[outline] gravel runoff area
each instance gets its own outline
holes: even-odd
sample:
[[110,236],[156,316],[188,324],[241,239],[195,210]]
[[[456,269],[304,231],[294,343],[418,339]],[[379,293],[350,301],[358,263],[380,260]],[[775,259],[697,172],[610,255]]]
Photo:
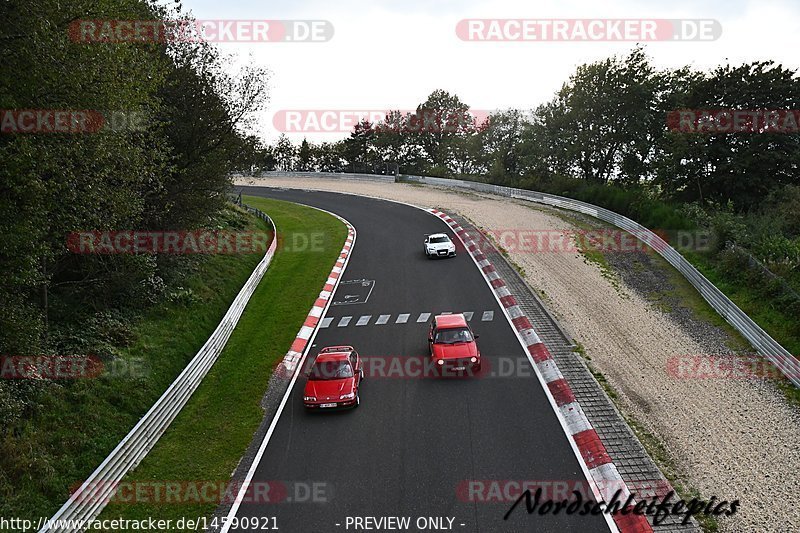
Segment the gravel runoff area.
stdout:
[[[727,333],[696,318],[691,311],[652,303],[647,294],[666,290],[669,285],[666,275],[649,270],[647,260],[631,266],[630,252],[608,254],[607,261],[616,274],[609,275],[577,252],[538,253],[509,249],[509,258],[522,269],[529,284],[543,293],[545,303],[591,359],[592,366],[603,374],[617,395],[617,406],[662,443],[683,484],[697,489],[703,497],[717,496],[720,500],[740,499],[741,505],[736,515],[719,519],[721,531],[800,531],[800,506],[794,505],[797,495],[796,475],[800,470],[800,448],[795,441],[800,432],[800,416],[771,383],[752,379],[678,379],[668,372],[668,362],[678,355],[730,354]],[[436,207],[466,216],[484,230],[579,230],[547,207],[501,198],[416,185],[312,178],[237,179],[236,185],[258,185],[346,192],[407,202],[424,207]],[[581,223],[602,224],[587,217]]]

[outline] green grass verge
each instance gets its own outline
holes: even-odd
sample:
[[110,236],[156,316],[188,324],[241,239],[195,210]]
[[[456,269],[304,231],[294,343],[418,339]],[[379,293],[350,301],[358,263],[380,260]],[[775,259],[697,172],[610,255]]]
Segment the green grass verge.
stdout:
[[[797,358],[800,357],[800,336],[797,317],[791,316],[772,302],[760,295],[756,289],[745,284],[729,282],[725,277],[719,273],[713,262],[706,257],[698,254],[682,251],[683,255],[709,280],[764,330]],[[792,405],[800,408],[800,390],[791,383],[788,379],[781,376],[773,379],[774,383]],[[769,376],[780,376],[780,371],[770,364]],[[755,351],[737,331],[736,335],[750,351]],[[713,309],[708,306],[715,317],[724,321]],[[725,322],[728,329],[735,331],[733,327]]]
[[[170,288],[183,296],[167,299],[122,325],[130,334],[127,346],[120,346],[117,355],[120,361],[136,361],[136,372],[123,375],[102,374],[96,379],[64,381],[41,384],[34,398],[35,406],[22,428],[0,435],[0,516],[35,519],[53,514],[66,500],[70,492],[94,470],[163,392],[200,348],[214,329],[262,256],[254,254],[195,257],[191,274],[179,286]],[[266,224],[237,210],[229,209],[226,215],[237,230],[267,230]]]
[[[284,202],[245,196],[245,202],[271,215],[288,248],[296,235],[308,235],[313,232],[322,236],[319,247],[302,251],[279,250],[264,278],[258,287],[220,357],[189,402],[155,447],[137,468],[127,476],[123,483],[182,482],[211,481],[218,486],[227,481],[250,442],[263,417],[260,402],[274,367],[282,358],[295,338],[338,256],[347,234],[346,227],[338,219],[316,210]],[[212,502],[194,502],[172,503],[146,502],[111,502],[100,518],[140,519],[150,517],[165,519],[195,518],[210,515],[217,506]]]
[[[793,334],[796,325],[788,323],[786,315],[758,296],[746,286],[728,283],[723,277],[718,274],[709,260],[703,256],[684,250],[679,250],[686,259],[754,320],[793,353],[800,353],[800,339]],[[648,248],[648,254],[652,262],[665,273],[669,280],[671,286],[654,289],[647,297],[656,308],[668,313],[672,308],[664,301],[666,296],[670,296],[680,301],[682,305],[691,310],[695,317],[722,329],[728,336],[728,347],[736,351],[753,351],[749,342],[709,304],[682,274],[657,253]],[[595,263],[614,286],[618,287],[618,275],[603,256],[602,252],[593,250],[580,250],[588,262]],[[565,213],[548,210],[547,212],[583,229],[590,230],[596,227]],[[611,228],[612,226],[597,219],[597,226]]]
[[[711,282],[763,329],[794,356],[800,360],[800,322],[793,313],[764,290],[764,280],[756,277],[726,275],[723,262],[717,255],[696,253],[690,250],[678,249],[681,254]],[[726,321],[701,297],[696,289],[676,270],[657,254],[652,254],[656,262],[663,266],[675,289],[674,294],[701,319],[721,328],[730,336],[729,347],[737,351],[754,351],[747,340]],[[776,378],[775,384],[792,404],[800,407],[800,391],[788,379]],[[649,297],[656,307],[669,312],[669,306],[663,302],[663,291],[654,291]],[[608,266],[602,258],[584,253],[585,258],[599,266],[604,276],[608,273]],[[681,227],[662,220],[658,222],[660,214],[654,211],[653,218],[649,223],[651,227]],[[582,223],[566,213],[558,213],[554,210],[548,212],[582,227]],[[602,205],[597,198],[581,198],[585,201]],[[648,221],[638,217],[639,222],[647,226]],[[604,222],[597,220],[598,224],[606,226]],[[614,210],[613,206],[605,205],[610,209]],[[622,212],[617,205],[617,212]],[[633,214],[625,212],[629,217]]]
[[724,276],[720,274],[718,268],[708,257],[695,253],[681,251],[685,258],[691,262],[698,270],[749,316],[791,353],[796,357],[800,356],[800,332],[797,317],[788,315],[784,310],[762,296],[753,288],[740,283],[732,283]]

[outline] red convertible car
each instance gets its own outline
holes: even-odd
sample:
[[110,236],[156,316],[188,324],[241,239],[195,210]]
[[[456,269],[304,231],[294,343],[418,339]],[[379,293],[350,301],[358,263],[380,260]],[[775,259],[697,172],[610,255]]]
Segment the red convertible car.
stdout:
[[479,372],[481,368],[481,357],[475,341],[478,336],[473,334],[463,314],[444,314],[435,316],[430,325],[428,341],[431,355],[434,365],[444,373],[468,372],[473,374]]
[[351,346],[330,346],[322,349],[317,356],[310,370],[306,373],[307,379],[303,395],[303,401],[306,408],[313,409],[326,409],[352,407],[356,407],[360,404],[359,393],[359,387],[363,378],[363,369],[361,360],[356,350]]

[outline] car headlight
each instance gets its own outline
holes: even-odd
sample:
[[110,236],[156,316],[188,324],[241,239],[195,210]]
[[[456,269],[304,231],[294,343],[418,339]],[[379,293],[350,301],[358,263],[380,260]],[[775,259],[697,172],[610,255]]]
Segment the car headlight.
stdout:
[[304,401],[316,401],[316,397],[310,396],[304,396]]
[[355,397],[355,393],[354,392],[350,392],[352,393],[342,395],[341,394],[340,399],[345,400],[349,399],[353,399]]
[[438,365],[442,365],[444,364],[444,360],[442,359],[440,359],[437,361]]
[[471,357],[470,361],[473,363],[476,363],[477,362],[477,358],[475,357]]

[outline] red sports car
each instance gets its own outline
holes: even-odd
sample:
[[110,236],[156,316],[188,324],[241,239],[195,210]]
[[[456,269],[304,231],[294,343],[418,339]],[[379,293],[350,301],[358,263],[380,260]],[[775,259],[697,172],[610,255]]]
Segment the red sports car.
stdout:
[[435,367],[446,373],[468,372],[477,373],[481,368],[481,357],[475,341],[478,336],[473,334],[463,314],[444,314],[435,316],[430,325],[429,334],[429,344],[431,356]]
[[308,378],[304,390],[303,399],[305,407],[311,409],[325,409],[351,407],[356,407],[360,404],[359,393],[359,387],[363,377],[363,368],[358,352],[351,346],[330,346],[322,349],[317,356],[311,368],[306,374]]

